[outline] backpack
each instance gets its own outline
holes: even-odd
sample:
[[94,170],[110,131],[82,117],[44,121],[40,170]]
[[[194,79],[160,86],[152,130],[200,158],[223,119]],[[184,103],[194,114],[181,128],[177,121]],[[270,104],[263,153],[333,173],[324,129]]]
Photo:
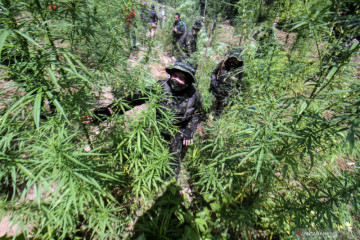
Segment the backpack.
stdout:
[[186,31],[186,27],[185,24],[181,19],[178,24],[178,27],[181,23],[183,25],[184,29],[184,35]]

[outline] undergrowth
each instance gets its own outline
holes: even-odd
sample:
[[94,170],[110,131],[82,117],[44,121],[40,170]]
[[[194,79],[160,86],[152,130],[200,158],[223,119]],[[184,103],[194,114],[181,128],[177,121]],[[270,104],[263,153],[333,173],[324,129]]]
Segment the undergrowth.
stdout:
[[[161,120],[155,116],[164,110],[157,105],[162,96],[161,89],[151,92],[145,90],[157,81],[148,73],[152,63],[162,64],[158,57],[163,54],[170,58],[172,15],[180,10],[188,30],[203,10],[199,1],[177,2],[166,6],[167,20],[157,32],[153,40],[149,39],[137,14],[136,31],[141,60],[132,67],[127,60],[132,54],[126,30],[125,7],[141,12],[142,7],[137,1],[56,1],[57,9],[48,9],[49,0],[19,1],[0,0],[0,27],[1,74],[6,87],[1,90],[0,127],[0,219],[7,216],[25,238],[44,239],[295,239],[295,229],[335,229],[341,238],[359,238],[359,125],[358,42],[353,40],[359,31],[359,4],[355,1],[278,1],[274,3],[243,1],[208,1],[208,14],[217,14],[218,23],[212,34],[204,28],[199,32],[197,53],[194,58],[198,66],[196,77],[209,119],[203,123],[183,164],[186,186],[171,180],[168,143],[161,137],[161,132],[176,132],[171,113]],[[222,116],[215,122],[211,110],[213,97],[208,90],[212,71],[231,49],[238,46],[242,47],[245,73],[242,92],[234,97]],[[118,105],[126,107],[124,97],[136,91],[143,91],[148,97],[146,107],[124,116],[115,116],[97,126],[81,124],[82,118],[99,106],[100,92],[109,85]],[[230,23],[225,19],[227,6],[231,6],[237,14]],[[280,12],[279,28],[273,28],[273,19]],[[286,34],[285,42],[278,37]]]

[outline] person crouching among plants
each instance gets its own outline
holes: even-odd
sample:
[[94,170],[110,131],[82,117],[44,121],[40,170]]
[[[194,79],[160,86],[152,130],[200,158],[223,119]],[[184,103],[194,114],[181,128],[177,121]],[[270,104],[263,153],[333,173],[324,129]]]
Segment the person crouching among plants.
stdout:
[[[159,81],[156,84],[161,86],[163,96],[159,103],[161,106],[166,108],[171,114],[175,115],[174,122],[172,123],[178,127],[178,132],[174,135],[167,132],[162,133],[163,138],[170,143],[170,151],[173,155],[171,166],[177,180],[180,170],[180,164],[185,155],[188,146],[193,143],[193,136],[198,124],[204,119],[205,115],[203,110],[201,93],[199,91],[193,84],[197,82],[194,76],[196,70],[187,64],[181,62],[177,62],[172,66],[168,67],[164,70],[171,76],[168,79]],[[94,117],[88,116],[83,122],[84,124],[95,122],[103,121],[113,114],[124,114],[124,112],[134,107],[142,104],[146,102],[145,94],[136,93],[125,98],[130,108],[126,109],[119,107],[114,103],[106,107],[99,108],[94,111]],[[164,113],[156,113],[159,117],[163,116]],[[155,89],[155,86],[149,90]]]
[[215,112],[215,117],[218,118],[221,114],[225,107],[229,104],[230,100],[230,96],[236,96],[241,88],[242,80],[244,75],[243,68],[244,64],[241,55],[242,49],[235,49],[229,54],[227,58],[219,63],[211,75],[210,90],[214,95],[215,97],[212,108]]

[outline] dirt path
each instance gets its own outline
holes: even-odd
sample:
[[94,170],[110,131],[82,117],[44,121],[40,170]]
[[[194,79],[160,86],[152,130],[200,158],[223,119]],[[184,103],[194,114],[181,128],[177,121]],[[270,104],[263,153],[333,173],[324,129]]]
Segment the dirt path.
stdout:
[[[156,79],[160,80],[168,77],[168,75],[165,70],[165,67],[169,66],[175,62],[175,59],[170,57],[166,53],[164,54],[158,54],[154,59],[157,61],[149,62],[142,67],[145,69],[149,67],[150,69],[150,74]],[[129,58],[127,61],[133,69],[136,65],[141,64],[141,60],[143,59],[145,54],[146,48],[142,48],[138,51],[135,51],[131,53]]]

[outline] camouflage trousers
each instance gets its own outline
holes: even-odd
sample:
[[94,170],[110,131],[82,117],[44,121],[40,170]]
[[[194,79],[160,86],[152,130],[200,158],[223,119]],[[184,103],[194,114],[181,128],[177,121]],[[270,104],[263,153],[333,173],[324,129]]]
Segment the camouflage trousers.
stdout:
[[186,154],[188,147],[183,145],[183,133],[184,129],[178,129],[181,131],[173,136],[172,136],[165,134],[163,134],[164,139],[170,142],[170,152],[172,155],[171,164],[171,168],[173,169],[176,178],[178,177],[180,170],[180,165]]
[[216,118],[219,118],[221,115],[224,109],[229,103],[230,102],[229,97],[215,97],[212,104],[213,107],[212,107]]
[[212,103],[211,111],[214,111],[215,118],[219,118],[223,111],[229,104],[234,105],[235,102],[238,96],[241,96],[241,86],[237,86],[236,89],[231,88],[233,87],[219,86],[216,91],[215,91],[211,89],[210,90],[214,95],[215,97]]
[[181,49],[179,44],[178,41],[173,40],[172,44],[173,46],[172,50],[172,54],[177,60],[181,55]]

